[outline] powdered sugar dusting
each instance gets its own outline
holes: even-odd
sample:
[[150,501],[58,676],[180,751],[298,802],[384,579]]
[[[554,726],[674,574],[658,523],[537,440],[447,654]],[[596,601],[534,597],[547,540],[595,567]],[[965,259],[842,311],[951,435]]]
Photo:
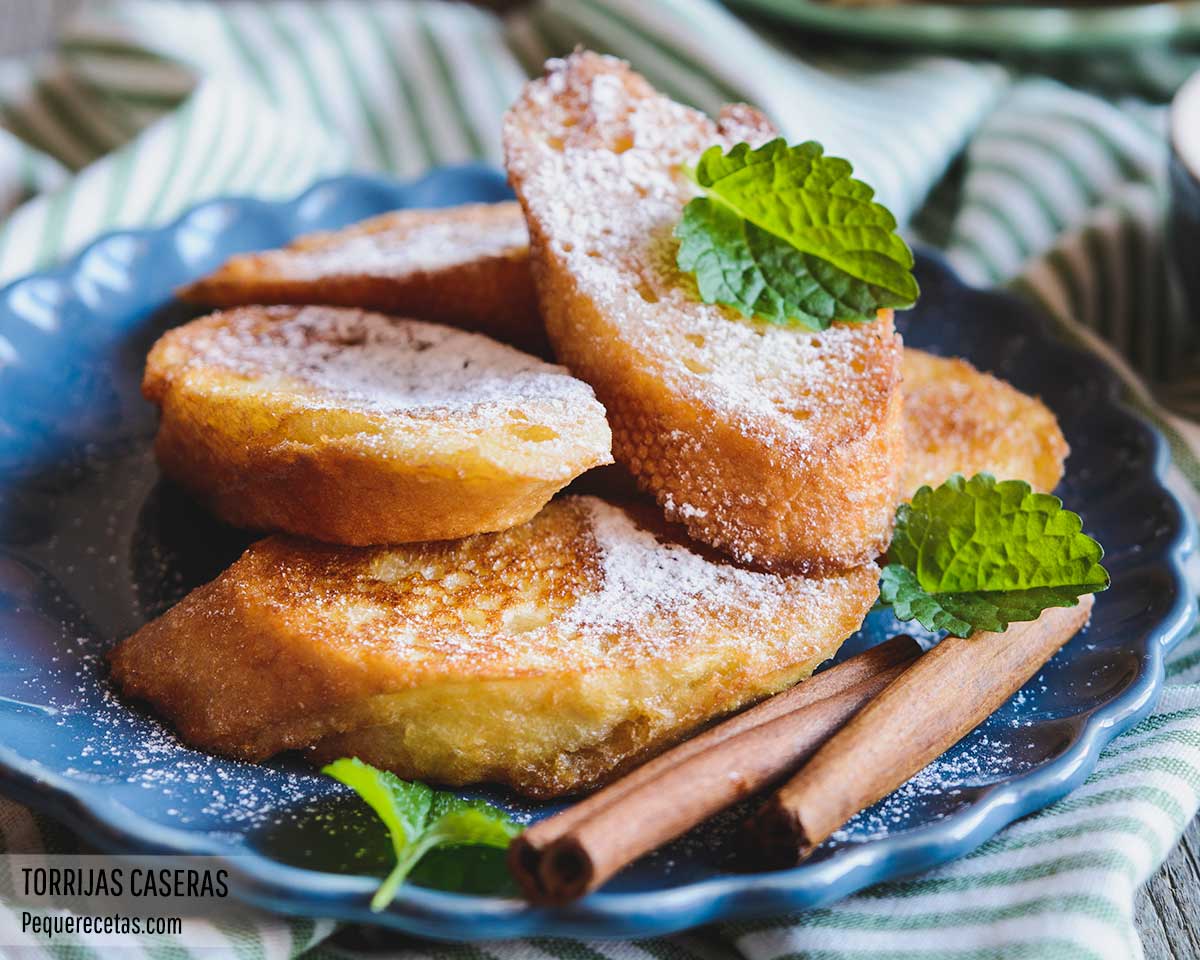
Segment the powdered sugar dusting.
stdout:
[[620,61],[584,52],[547,64],[547,77],[529,84],[506,118],[504,132],[507,169],[531,224],[531,255],[540,274],[548,333],[561,360],[594,386],[611,419],[614,456],[655,496],[670,519],[685,522],[692,537],[749,563],[781,569],[812,571],[849,568],[884,551],[896,502],[903,441],[900,425],[900,344],[890,317],[816,332],[747,320],[732,310],[700,302],[693,279],[677,270],[675,229],[696,188],[683,171],[709,147],[761,142],[774,134],[768,121],[746,106],[724,111],[718,123],[659,94]]
[[[567,616],[570,623],[586,624],[600,631],[644,631],[647,623],[663,624],[669,617],[684,635],[702,628],[700,621],[731,616],[742,618],[773,615],[781,605],[793,603],[802,597],[816,616],[823,600],[831,600],[837,589],[827,590],[822,582],[750,570],[704,556],[682,543],[662,540],[651,531],[638,526],[627,511],[591,497],[581,499],[588,512],[599,555],[602,574],[599,590],[583,598]],[[663,636],[663,643],[679,639],[674,630]],[[753,631],[747,631],[746,643],[752,643]]]
[[820,333],[747,321],[728,309],[699,302],[692,280],[676,270],[673,232],[686,202],[698,192],[681,171],[713,143],[728,148],[745,136],[758,144],[769,136],[769,124],[753,124],[746,108],[735,109],[720,126],[699,113],[651,92],[637,76],[611,68],[616,60],[588,56],[548,62],[546,80],[530,84],[507,123],[508,165],[533,218],[543,225],[551,256],[561,259],[584,293],[613,321],[614,332],[672,378],[751,432],[784,435],[800,449],[830,425],[856,418],[882,376],[886,380],[893,358],[879,347],[875,325],[840,325]]
[[745,569],[679,541],[653,514],[640,519],[625,509],[591,497],[574,496],[555,500],[525,526],[459,541],[348,551],[274,538],[256,544],[220,579],[221,590],[191,597],[168,613],[161,636],[185,647],[214,632],[240,637],[266,616],[275,621],[287,609],[305,612],[287,631],[298,645],[339,653],[356,646],[378,658],[380,672],[400,689],[438,677],[497,677],[577,671],[695,654],[735,658],[739,669],[766,675],[830,649],[858,626],[876,594],[877,568],[872,564],[834,577],[806,578]]
[[456,411],[485,404],[517,404],[532,401],[595,405],[592,389],[561,368],[485,337],[444,326],[344,308],[320,307],[256,307],[234,310],[199,322],[209,324],[203,334],[188,332],[192,366],[215,366],[255,380],[257,389],[285,391],[298,403],[314,409],[345,408],[379,414]]
[[1029,742],[1023,752],[1002,730],[995,736],[982,727],[957,746],[932,762],[878,803],[858,814],[830,836],[825,847],[872,841],[949,816],[971,801],[978,791],[1033,767],[1041,760],[1043,745]]
[[61,769],[64,776],[73,781],[104,785],[111,800],[137,808],[140,793],[152,793],[155,808],[177,826],[223,824],[231,840],[235,830],[270,828],[311,812],[333,791],[331,782],[294,763],[270,767],[255,767],[189,750],[158,722],[133,711],[115,695],[104,678],[101,654],[91,638],[75,638],[76,651],[69,659],[74,668],[74,687],[66,686],[70,696],[60,697],[43,690],[34,696],[48,705],[40,709],[53,711],[60,734]]
[[513,204],[498,204],[484,222],[464,227],[463,218],[453,210],[441,215],[441,219],[426,219],[412,225],[402,214],[391,214],[355,228],[314,238],[290,248],[261,255],[260,259],[275,277],[308,282],[325,278],[368,276],[385,278],[404,277],[414,273],[440,270],[490,257],[519,256],[527,250],[528,234],[518,206]]
[[[554,614],[537,627],[496,637],[494,625],[463,625],[456,631],[438,630],[439,655],[460,661],[478,656],[478,644],[489,645],[497,640],[524,664],[552,670],[672,655],[682,647],[702,642],[715,646],[727,641],[735,643],[748,663],[762,660],[768,670],[782,665],[771,661],[772,651],[797,663],[843,621],[857,626],[871,601],[876,568],[872,565],[844,576],[820,579],[776,574],[744,568],[675,539],[660,525],[644,526],[626,509],[586,495],[556,501],[538,520],[555,529],[561,522],[551,516],[557,511],[580,511],[584,521],[582,538],[567,545],[567,551],[550,561],[550,550],[541,533],[522,545],[518,563],[529,561],[538,568],[534,585],[523,583],[520,598],[541,592],[553,597]],[[486,582],[492,574],[471,564],[469,577],[481,577],[485,596],[495,596]],[[407,619],[397,652],[405,654],[414,621]],[[712,636],[717,623],[722,640]]]

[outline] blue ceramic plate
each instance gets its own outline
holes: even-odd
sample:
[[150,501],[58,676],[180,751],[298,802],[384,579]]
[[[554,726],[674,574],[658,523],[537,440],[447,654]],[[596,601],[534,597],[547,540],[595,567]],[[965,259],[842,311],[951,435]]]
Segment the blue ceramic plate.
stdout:
[[[827,903],[872,883],[929,867],[966,853],[1009,822],[1059,797],[1085,779],[1105,742],[1150,711],[1163,678],[1162,657],[1195,617],[1181,568],[1193,537],[1178,501],[1162,486],[1167,450],[1155,430],[1117,403],[1113,378],[1097,360],[1052,340],[1031,308],[1005,296],[966,288],[934,255],[919,256],[922,304],[901,322],[910,344],[962,356],[1045,398],[1059,416],[1073,451],[1061,492],[1106,546],[1114,587],[1098,599],[1091,626],[975,734],[891,798],[857,818],[802,868],[750,876],[727,869],[728,816],[624,872],[601,892],[566,910],[532,909],[510,896],[452,894],[409,884],[385,914],[371,915],[366,904],[388,857],[381,828],[346,791],[292,759],[259,766],[213,758],[181,747],[155,720],[120,703],[107,688],[102,655],[111,645],[228,565],[245,543],[243,535],[221,527],[159,478],[150,451],[156,416],[137,391],[146,351],[161,331],[191,315],[171,299],[171,291],[242,250],[280,245],[299,233],[336,226],[394,207],[500,199],[508,194],[501,174],[478,167],[439,171],[413,184],[356,176],[326,181],[288,203],[229,198],[205,203],[163,229],[106,235],[66,265],[17,281],[0,294],[0,785],[15,798],[61,818],[98,846],[121,851],[164,851],[229,857],[238,894],[257,905],[289,913],[378,922],[415,934],[460,939],[539,934],[627,937],[662,933],[720,919],[747,918]],[[874,619],[846,647],[855,651],[891,632],[895,624]],[[521,815],[548,811],[492,795]]]

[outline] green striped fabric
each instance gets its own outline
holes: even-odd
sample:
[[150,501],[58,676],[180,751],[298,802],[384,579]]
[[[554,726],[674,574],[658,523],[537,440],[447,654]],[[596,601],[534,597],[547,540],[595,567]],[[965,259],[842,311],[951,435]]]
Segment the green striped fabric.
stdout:
[[[1130,400],[1165,429],[1175,456],[1171,482],[1193,509],[1200,507],[1200,427],[1155,398],[1191,398],[1189,331],[1167,282],[1162,245],[1165,97],[1193,63],[1185,54],[1012,62],[858,50],[747,24],[717,4],[693,0],[548,0],[504,20],[475,7],[410,0],[270,0],[264,3],[169,0],[119,0],[85,5],[54,56],[33,67],[0,65],[0,282],[61,258],[107,228],[165,222],[202,198],[229,192],[286,197],[318,177],[353,168],[414,174],[432,165],[476,158],[499,161],[499,117],[526,77],[548,57],[583,44],[627,57],[659,87],[708,111],[731,99],[759,103],[792,139],[818,139],[851,161],[917,238],[944,248],[962,275],[977,283],[1010,285],[1044,303],[1065,334],[1096,350],[1120,372]],[[612,943],[542,940],[457,947],[391,940],[383,955],[423,960],[700,960],[804,958],[1125,958],[1141,954],[1132,923],[1133,893],[1165,857],[1200,802],[1200,642],[1200,636],[1182,644],[1171,661],[1168,688],[1154,716],[1110,745],[1091,779],[1068,798],[1006,830],[967,858],[911,880],[877,887],[823,910],[658,940]],[[267,918],[219,925],[233,955],[247,957],[381,955],[374,939],[321,922]],[[8,852],[75,849],[75,837],[19,806],[0,801],[0,833]],[[63,957],[99,956],[95,945],[79,939],[47,953]],[[187,956],[187,943],[130,945],[154,955]]]

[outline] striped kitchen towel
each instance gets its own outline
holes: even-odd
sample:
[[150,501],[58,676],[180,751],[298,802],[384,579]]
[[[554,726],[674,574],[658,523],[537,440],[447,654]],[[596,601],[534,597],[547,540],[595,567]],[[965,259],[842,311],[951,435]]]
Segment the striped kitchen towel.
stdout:
[[[1155,398],[1193,396],[1193,346],[1166,275],[1162,245],[1165,97],[1192,63],[1180,53],[1090,63],[1012,62],[857,50],[749,24],[707,0],[546,0],[503,19],[475,7],[410,0],[277,0],[215,3],[202,0],[115,0],[87,4],[53,55],[34,65],[0,63],[0,282],[61,258],[104,229],[163,222],[205,197],[230,192],[285,197],[321,176],[356,167],[412,175],[432,165],[476,158],[499,161],[499,117],[522,83],[546,58],[582,44],[627,57],[664,91],[706,110],[739,99],[762,105],[792,140],[815,138],[851,161],[918,238],[941,247],[968,281],[1013,286],[1042,302],[1066,334],[1100,353],[1121,373],[1129,399],[1163,428],[1174,451],[1173,485],[1193,510],[1200,506],[1200,427]],[[1132,919],[1134,891],[1165,857],[1200,803],[1200,641],[1185,640],[1172,658],[1168,688],[1155,715],[1110,745],[1091,779],[1068,798],[1010,827],[968,857],[917,878],[871,889],[826,909],[651,941],[599,943],[546,940],[453,947],[388,939],[383,955],[407,958],[626,960],[924,957],[1125,958],[1141,954]],[[381,955],[373,936],[326,923],[265,917],[221,926],[231,952],[244,957]],[[21,807],[0,800],[0,828],[7,851],[74,849],[78,839]],[[72,958],[96,953],[84,937],[55,952]],[[146,952],[188,956],[187,942],[142,946]],[[11,929],[15,919],[0,907],[0,928]]]

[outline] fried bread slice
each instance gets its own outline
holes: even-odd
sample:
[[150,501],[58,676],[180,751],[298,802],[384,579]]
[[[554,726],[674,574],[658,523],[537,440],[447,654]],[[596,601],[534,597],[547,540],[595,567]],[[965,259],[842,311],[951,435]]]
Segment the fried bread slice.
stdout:
[[362,549],[339,548],[275,536],[256,543],[230,569],[119,645],[111,656],[114,679],[126,695],[150,702],[190,745],[253,761],[305,746],[318,761],[351,755],[404,776],[448,784],[500,782],[532,796],[554,796],[594,786],[710,719],[798,682],[832,654],[859,625],[877,595],[878,569],[874,563],[819,579],[751,571],[685,542],[653,506],[624,508],[590,497],[558,497],[526,525],[455,542]]
[[529,520],[562,486],[590,467],[611,462],[609,430],[603,409],[588,386],[559,368],[485,337],[444,326],[342,308],[277,306],[239,308],[200,319],[166,333],[148,355],[143,394],[162,409],[155,451],[163,471],[193,493],[225,521],[241,527],[290,532],[331,542],[357,545],[445,539],[501,529]]
[[[471,315],[496,317],[507,325],[491,333],[508,342],[540,344],[545,335],[528,272],[528,232],[518,202],[423,210],[395,211],[335,232],[305,236],[283,250],[234,257],[219,271],[182,291],[186,298],[222,306],[263,302],[328,303],[393,310],[407,302],[404,285],[413,281],[414,249],[427,257],[430,246],[456,254],[433,272],[427,267],[419,273],[421,288],[431,300],[443,300],[469,288],[474,297],[494,296],[492,303],[445,321],[472,327]],[[904,350],[902,363],[905,403],[906,466],[902,488],[909,495],[923,484],[936,485],[955,471],[971,474],[985,469],[1000,477],[1025,479],[1039,490],[1051,491],[1061,477],[1067,447],[1053,415],[1043,404],[963,361],[938,357],[910,347]],[[345,258],[362,249],[374,271],[360,279],[345,274]],[[529,301],[526,309],[505,315],[506,305],[520,301],[509,292],[522,286],[515,274],[524,272]],[[478,279],[498,275],[500,282]]]
[[1054,415],[1039,399],[1023,393],[996,377],[980,372],[964,360],[943,358],[906,346],[903,357],[904,423],[907,445],[903,491],[908,498],[922,485],[936,486],[956,472],[969,476],[986,471],[1002,479],[1024,479],[1039,491],[1050,492],[1062,477],[1064,461],[1070,450]]
[[745,106],[725,111],[720,124],[657,93],[623,62],[590,52],[548,62],[545,78],[529,83],[503,123],[506,165],[529,224],[533,272],[549,337],[559,360],[594,387],[614,427],[614,455],[653,493],[670,519],[684,522],[693,537],[764,568],[817,571],[852,567],[879,554],[887,545],[903,464],[900,382],[900,343],[889,312],[870,323],[836,324],[822,333],[749,321],[729,310],[700,302],[691,280],[676,269],[673,230],[695,189],[682,170],[710,146],[763,141],[774,131],[762,117]]
[[285,248],[235,256],[210,275],[181,289],[177,294],[184,300],[214,307],[228,307],[259,304],[323,304],[356,307],[443,323],[479,332],[539,353],[544,350],[544,334],[527,265],[527,232],[519,207],[514,201],[436,209],[408,209],[385,213],[340,230],[302,236]]
[[[223,269],[183,291],[188,298],[220,305],[262,302],[339,302],[349,306],[394,308],[407,301],[402,284],[413,282],[411,236],[419,248],[429,247],[420,237],[435,236],[441,249],[457,251],[457,259],[420,274],[421,289],[433,300],[451,298],[469,287],[479,309],[447,318],[447,322],[479,328],[469,317],[487,315],[506,325],[490,332],[510,343],[543,344],[545,333],[528,274],[528,233],[519,203],[511,202],[427,211],[396,211],[333,233],[306,236],[284,250],[233,258]],[[1022,478],[1047,493],[1058,484],[1068,448],[1053,414],[1039,401],[961,360],[942,358],[906,346],[902,358],[906,455],[903,490],[908,497],[924,483],[935,486],[956,471],[969,475],[984,470],[1003,478]],[[342,254],[356,249],[360,237],[375,238],[367,244],[373,271],[364,284],[344,276]],[[506,314],[507,306],[521,301],[511,293],[525,284],[530,302],[526,309]],[[754,136],[754,115],[743,113],[744,127]],[[491,231],[495,245],[486,244],[479,231]],[[493,273],[501,279],[479,281]],[[485,306],[482,297],[495,297]]]
[[[1069,447],[1054,415],[1040,399],[1023,393],[1001,379],[978,370],[964,359],[940,357],[906,345],[903,353],[904,427],[907,439],[903,499],[910,499],[922,485],[937,486],[956,472],[969,476],[984,471],[1002,479],[1023,479],[1042,492],[1051,492],[1061,479]],[[637,496],[636,482],[620,464],[612,464],[584,474],[570,485],[568,493],[591,493],[609,499],[629,500]]]

